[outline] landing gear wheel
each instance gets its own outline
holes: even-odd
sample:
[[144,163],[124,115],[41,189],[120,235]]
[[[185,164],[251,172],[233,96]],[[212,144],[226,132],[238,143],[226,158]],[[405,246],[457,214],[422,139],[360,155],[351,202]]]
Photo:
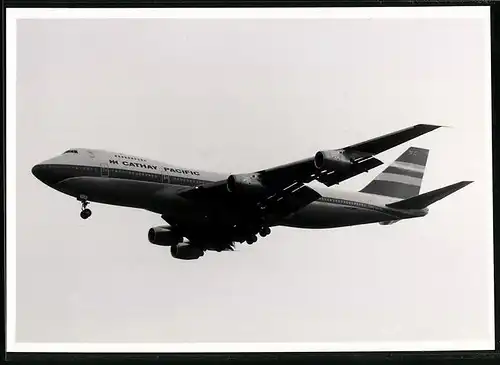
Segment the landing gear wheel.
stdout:
[[81,202],[82,206],[81,208],[82,210],[80,214],[80,215],[82,219],[86,219],[90,217],[92,213],[90,209],[86,209],[89,204],[88,200],[86,195],[81,195],[76,199]]
[[80,215],[82,219],[86,219],[90,217],[92,213],[90,209],[83,209],[80,214]]
[[256,235],[251,235],[251,236],[247,238],[246,242],[250,245],[256,242],[257,240],[257,239]]
[[263,227],[259,232],[259,234],[262,236],[260,237],[265,237],[271,233],[271,231],[269,227]]

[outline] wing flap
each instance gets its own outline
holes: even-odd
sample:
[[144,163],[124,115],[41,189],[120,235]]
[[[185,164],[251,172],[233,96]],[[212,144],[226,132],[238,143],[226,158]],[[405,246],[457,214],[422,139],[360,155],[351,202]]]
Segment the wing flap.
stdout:
[[297,188],[286,195],[275,200],[269,203],[268,218],[270,220],[278,220],[283,218],[294,212],[299,210],[320,198],[322,196],[313,189],[304,185],[302,185]]
[[383,162],[375,158],[371,158],[362,162],[355,164],[352,169],[345,172],[337,171],[321,176],[317,178],[318,181],[329,187],[332,186],[357,175],[364,172],[368,172],[370,170],[383,164]]

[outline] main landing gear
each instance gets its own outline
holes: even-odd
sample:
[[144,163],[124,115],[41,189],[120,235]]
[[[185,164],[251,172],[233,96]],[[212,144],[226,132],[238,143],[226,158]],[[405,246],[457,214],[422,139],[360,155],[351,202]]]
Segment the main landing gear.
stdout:
[[251,245],[252,244],[256,242],[257,240],[257,236],[255,235],[250,235],[246,240],[247,244]]
[[83,195],[80,195],[78,199],[82,204],[81,211],[80,215],[82,219],[86,219],[90,217],[92,213],[90,209],[86,208],[87,207],[89,203],[87,200],[87,196]]
[[260,237],[265,237],[271,233],[271,229],[268,227],[262,227],[259,232],[259,234],[262,236]]
[[[269,227],[265,226],[261,228],[260,228],[259,232],[258,232],[261,237],[265,237],[271,233],[271,229]],[[254,234],[247,237],[246,242],[250,245],[256,242],[257,240],[257,235]]]

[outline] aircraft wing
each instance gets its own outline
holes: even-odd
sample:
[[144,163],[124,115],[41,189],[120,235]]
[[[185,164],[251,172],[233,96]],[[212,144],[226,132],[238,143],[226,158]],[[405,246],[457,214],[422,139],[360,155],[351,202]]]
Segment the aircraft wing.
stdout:
[[[377,154],[441,127],[439,126],[424,124],[419,124],[337,150],[320,151],[313,157],[259,171],[249,174],[231,175],[233,183],[237,185],[240,178],[242,193],[245,188],[251,189],[252,184],[256,190],[260,187],[267,191],[268,196],[270,192],[277,193],[295,184],[304,184],[316,180],[328,186],[338,183],[379,166],[384,163],[373,156]],[[181,195],[188,197],[202,197],[205,193],[218,195],[227,193],[231,177],[229,179],[204,185],[184,191]]]
[[[373,156],[434,130],[441,126],[422,124],[418,124],[413,126],[359,143],[345,147],[341,149],[328,151],[320,151],[313,157],[272,168],[264,170],[258,172],[266,184],[277,186],[286,186],[292,181],[301,181],[305,183],[309,182],[315,179],[328,186],[334,185],[359,174],[370,170],[384,163],[373,157]],[[317,165],[318,157],[328,155],[334,156],[342,152],[341,156],[350,160],[351,164],[345,168],[336,168],[335,164],[326,164],[323,169]]]
[[441,127],[441,126],[422,124],[417,124],[417,125],[394,132],[356,144],[343,148],[347,150],[374,155],[382,152],[420,136]]
[[[212,206],[215,201],[217,207],[214,209],[233,212],[230,218],[235,224],[248,221],[258,216],[263,217],[268,225],[294,212],[318,199],[320,195],[312,189],[304,185],[314,180],[318,181],[328,186],[338,183],[383,164],[375,155],[440,127],[439,126],[423,124],[420,124],[336,150],[320,151],[313,157],[248,174],[239,174],[231,175],[226,179],[187,189],[178,193],[185,198],[207,203]],[[218,215],[214,211],[210,216]]]

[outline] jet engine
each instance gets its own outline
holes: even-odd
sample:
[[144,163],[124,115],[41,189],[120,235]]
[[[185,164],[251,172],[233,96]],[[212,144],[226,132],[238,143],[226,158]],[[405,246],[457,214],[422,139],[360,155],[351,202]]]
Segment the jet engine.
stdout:
[[184,260],[190,260],[197,259],[204,255],[204,251],[201,249],[186,242],[182,242],[175,245],[172,245],[170,250],[173,258]]
[[151,228],[148,232],[148,238],[149,242],[156,245],[165,246],[173,246],[182,241],[182,237],[175,233],[171,231],[169,226],[160,226]]
[[346,169],[354,163],[352,159],[345,152],[341,150],[330,150],[326,151],[321,151],[317,152],[314,158],[314,166],[319,170],[327,169],[326,168],[334,170],[342,170]]
[[239,174],[235,175],[230,175],[227,180],[227,190],[232,193],[244,192],[247,193],[257,193],[261,192],[265,190],[265,188],[257,174]]

